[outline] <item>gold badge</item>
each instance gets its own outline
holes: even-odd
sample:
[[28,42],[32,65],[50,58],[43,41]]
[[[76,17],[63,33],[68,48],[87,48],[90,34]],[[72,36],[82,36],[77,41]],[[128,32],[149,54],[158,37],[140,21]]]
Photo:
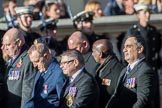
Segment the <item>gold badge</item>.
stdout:
[[73,104],[73,97],[70,95],[68,95],[67,98],[66,105],[70,108]]

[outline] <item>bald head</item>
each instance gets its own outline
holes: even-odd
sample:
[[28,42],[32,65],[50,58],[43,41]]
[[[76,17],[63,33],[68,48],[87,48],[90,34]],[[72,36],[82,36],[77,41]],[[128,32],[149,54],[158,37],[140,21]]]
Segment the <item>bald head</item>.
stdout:
[[16,28],[12,28],[8,30],[4,35],[3,39],[6,39],[7,38],[12,41],[19,39],[21,40],[21,44],[24,45],[25,44],[25,40],[23,34]]
[[98,41],[94,42],[93,46],[93,49],[98,50],[96,51],[102,52],[103,56],[103,58],[106,58],[109,54],[113,54],[113,47],[110,41],[106,39],[99,39],[101,40],[96,40]]
[[7,55],[11,58],[15,57],[16,56],[20,53],[22,47],[25,43],[25,41],[24,37],[20,31],[16,28],[11,28],[13,29],[10,29],[4,34],[3,39],[2,45],[1,49],[2,49],[5,54],[6,52],[6,56]]
[[75,43],[79,43],[85,40],[87,40],[86,36],[81,32],[79,31],[75,31],[77,32],[72,33],[68,40],[68,43],[72,44]]
[[87,52],[89,50],[90,46],[87,38],[82,32],[78,31],[75,31],[77,32],[72,33],[70,37],[68,39],[68,45],[69,49],[75,49],[81,52],[82,54]]

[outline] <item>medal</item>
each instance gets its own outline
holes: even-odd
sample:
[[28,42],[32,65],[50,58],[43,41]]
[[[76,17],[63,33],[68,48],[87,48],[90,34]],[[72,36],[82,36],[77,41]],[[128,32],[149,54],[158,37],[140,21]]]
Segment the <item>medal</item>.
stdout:
[[44,94],[47,94],[48,93],[47,88],[48,90],[48,85],[46,85],[48,84],[44,85]]
[[111,80],[109,79],[102,79],[102,85],[110,86],[111,82]]
[[68,95],[67,98],[66,105],[70,108],[73,104],[73,97],[70,95]]
[[73,96],[74,97],[76,93],[76,87],[70,87],[69,91],[69,95]]

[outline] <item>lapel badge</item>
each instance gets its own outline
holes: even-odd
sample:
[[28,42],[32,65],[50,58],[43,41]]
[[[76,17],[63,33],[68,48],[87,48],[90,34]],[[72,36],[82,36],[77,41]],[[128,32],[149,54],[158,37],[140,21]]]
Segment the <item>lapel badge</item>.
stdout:
[[75,87],[70,87],[69,91],[69,95],[73,96],[74,97],[76,93],[77,88]]
[[102,85],[110,86],[111,82],[111,80],[109,79],[102,79]]
[[46,94],[48,93],[48,85],[46,83],[44,86],[44,91],[43,89],[45,95]]
[[67,95],[67,99],[66,104],[69,108],[72,107],[73,103],[73,97],[71,95]]
[[22,59],[20,59],[20,61],[15,65],[20,68],[22,65]]

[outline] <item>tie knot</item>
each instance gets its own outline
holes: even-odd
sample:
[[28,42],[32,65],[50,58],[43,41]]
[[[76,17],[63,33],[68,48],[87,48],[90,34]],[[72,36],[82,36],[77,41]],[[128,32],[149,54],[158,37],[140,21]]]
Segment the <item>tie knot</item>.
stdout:
[[128,74],[131,70],[130,65],[128,65],[127,68],[127,69]]
[[127,66],[127,71],[130,72],[131,70],[130,65]]

